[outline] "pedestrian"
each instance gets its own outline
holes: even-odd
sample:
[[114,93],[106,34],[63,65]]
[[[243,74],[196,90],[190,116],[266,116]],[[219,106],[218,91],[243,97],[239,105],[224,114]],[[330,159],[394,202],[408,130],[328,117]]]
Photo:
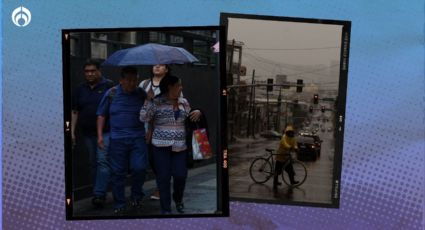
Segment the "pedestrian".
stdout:
[[[297,141],[296,141],[294,129],[293,129],[292,125],[288,125],[285,130],[284,135],[283,135],[279,144],[275,161],[276,161],[275,166],[275,171],[273,183],[273,189],[277,190],[277,186],[281,184],[278,180],[279,175],[282,173],[283,166],[290,156],[289,155],[291,151],[298,151]],[[297,184],[300,182],[295,180],[295,173],[292,164],[288,164],[285,168],[285,171],[288,173],[291,185]]]
[[151,101],[146,100],[140,112],[140,120],[144,122],[153,122],[153,128],[152,140],[153,150],[154,165],[156,172],[156,178],[160,193],[160,199],[161,213],[166,214],[171,213],[171,176],[173,179],[173,192],[172,197],[176,205],[177,212],[184,213],[183,195],[187,176],[186,151],[186,139],[185,120],[192,115],[190,106],[187,100],[181,96],[182,88],[181,80],[177,77],[170,75],[163,78],[159,83],[160,94]]
[[146,98],[146,93],[141,89],[137,87],[138,79],[137,69],[133,67],[124,67],[121,72],[120,84],[111,88],[104,96],[98,108],[97,115],[98,143],[99,147],[103,147],[105,142],[101,137],[105,119],[109,116],[111,129],[110,136],[110,147],[109,151],[112,176],[112,191],[114,199],[114,213],[118,214],[122,214],[125,210],[126,201],[125,196],[125,182],[128,171],[128,164],[132,175],[132,185],[130,201],[131,206],[135,208],[140,208],[142,199],[144,195],[143,190],[143,186],[148,162],[147,149],[145,141],[145,135],[144,124],[139,119],[139,112]]
[[[167,65],[160,64],[152,66],[152,73],[151,77],[142,81],[138,86],[143,89],[147,94],[147,99],[152,100],[156,96],[158,96],[161,92],[159,85],[162,79],[166,76],[171,76],[171,68]],[[153,126],[152,122],[145,122],[146,137],[146,141],[148,148],[149,162],[154,174],[156,175],[156,171],[154,165],[154,161],[153,163],[154,158],[152,155],[153,153],[151,141],[152,136]],[[160,195],[157,183],[157,187],[150,197],[153,200],[160,200]],[[202,113],[198,110],[194,110],[192,114],[192,119],[196,121],[200,119]],[[183,93],[179,96],[183,97]]]
[[85,81],[79,85],[73,93],[72,105],[71,133],[73,146],[77,145],[77,135],[81,133],[81,138],[78,139],[82,141],[88,153],[89,157],[90,171],[93,187],[93,193],[92,204],[98,207],[102,207],[106,199],[106,194],[110,176],[110,167],[108,162],[109,130],[108,121],[106,124],[100,135],[104,141],[104,148],[98,148],[97,142],[96,121],[96,111],[99,104],[108,89],[114,85],[113,81],[109,80],[102,76],[100,68],[100,62],[93,60],[88,60],[83,66]]

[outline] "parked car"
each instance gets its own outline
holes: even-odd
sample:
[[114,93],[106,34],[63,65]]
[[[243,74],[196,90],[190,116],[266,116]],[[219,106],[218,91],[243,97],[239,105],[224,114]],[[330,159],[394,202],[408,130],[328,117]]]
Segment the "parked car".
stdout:
[[318,156],[320,157],[321,149],[321,145],[323,141],[324,140],[321,140],[319,136],[315,134],[311,133],[301,133],[300,136],[311,137],[314,139],[315,147],[318,152]]
[[281,139],[282,136],[283,135],[278,132],[274,130],[266,130],[268,131],[264,131],[260,133],[260,136],[265,138],[274,139]]
[[316,147],[316,144],[313,137],[311,136],[298,136],[297,139],[298,146],[299,152],[298,150],[297,158],[301,161],[316,161],[319,155],[318,150]]

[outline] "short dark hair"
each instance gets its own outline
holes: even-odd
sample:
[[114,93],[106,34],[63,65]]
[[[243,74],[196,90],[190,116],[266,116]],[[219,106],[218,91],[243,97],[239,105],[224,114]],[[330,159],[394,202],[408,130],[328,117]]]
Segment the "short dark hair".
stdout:
[[177,77],[172,75],[167,75],[169,76],[164,76],[160,82],[159,86],[160,90],[160,94],[158,96],[167,94],[169,90],[168,87],[174,85],[180,81],[180,78]]
[[132,66],[125,66],[127,67],[123,67],[121,71],[121,77],[122,79],[130,75],[136,75],[137,77],[138,72],[137,68]]
[[100,65],[101,61],[96,59],[90,59],[86,60],[86,61],[83,66],[83,70],[84,69],[88,66],[95,66],[97,70],[98,69],[99,70],[100,69]]

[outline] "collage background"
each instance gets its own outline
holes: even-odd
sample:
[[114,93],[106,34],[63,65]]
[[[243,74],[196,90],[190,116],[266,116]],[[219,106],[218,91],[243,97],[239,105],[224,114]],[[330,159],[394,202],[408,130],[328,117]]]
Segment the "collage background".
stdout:
[[[424,1],[347,1],[328,0],[322,1],[290,0],[250,1],[235,0],[129,1],[39,1],[30,0],[26,1],[2,1],[2,36],[1,40],[2,52],[2,195],[3,229],[161,229],[165,228],[188,229],[359,229],[423,229],[424,224],[425,102],[424,57]],[[61,29],[92,28],[184,26],[219,25],[220,12],[343,20],[352,20],[347,96],[340,202],[340,209],[334,209],[234,202],[230,202],[230,218],[211,218],[71,221],[65,221],[65,205],[63,127],[62,60]],[[21,4],[32,12],[32,22],[26,27],[17,27],[12,23],[10,13]]]

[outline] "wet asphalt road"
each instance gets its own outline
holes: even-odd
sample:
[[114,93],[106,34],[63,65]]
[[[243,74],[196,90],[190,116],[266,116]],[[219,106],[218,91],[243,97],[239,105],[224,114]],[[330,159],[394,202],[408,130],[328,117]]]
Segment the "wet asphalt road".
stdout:
[[247,199],[260,200],[265,202],[284,203],[289,201],[294,202],[301,202],[325,204],[331,204],[333,168],[334,152],[333,137],[331,132],[319,132],[319,136],[323,141],[322,145],[321,156],[316,161],[304,162],[308,171],[308,175],[306,181],[300,187],[292,189],[284,183],[274,192],[272,188],[273,182],[272,178],[263,184],[257,184],[253,182],[249,175],[249,166],[256,156],[260,156],[265,154],[264,148],[277,149],[279,140],[271,140],[263,138],[251,139],[239,139],[236,143],[229,145],[229,183],[230,197]]

